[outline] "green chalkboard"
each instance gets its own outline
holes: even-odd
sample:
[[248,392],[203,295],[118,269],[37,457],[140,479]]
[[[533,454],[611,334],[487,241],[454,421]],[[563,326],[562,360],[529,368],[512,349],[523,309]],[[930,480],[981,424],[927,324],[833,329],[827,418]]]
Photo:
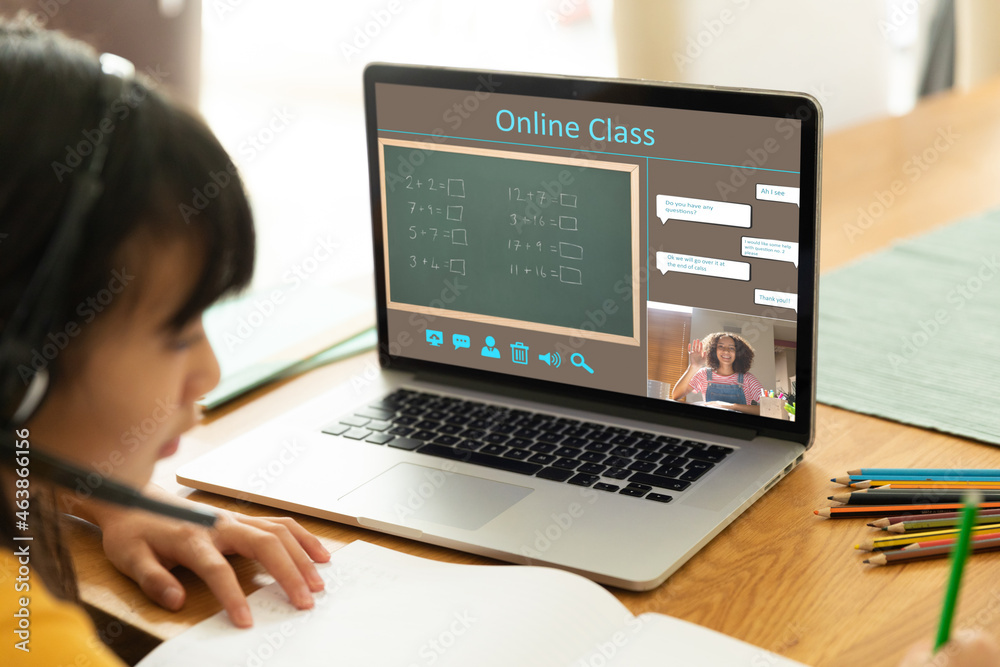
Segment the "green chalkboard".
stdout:
[[[614,296],[613,285],[634,274],[638,253],[637,166],[629,164],[542,156],[506,151],[443,146],[382,139],[384,233],[387,240],[387,268],[390,305],[418,311],[465,313],[480,321],[517,324],[523,322],[541,323],[543,329],[567,333],[592,328],[586,315]],[[618,308],[591,337],[637,337],[637,304]]]

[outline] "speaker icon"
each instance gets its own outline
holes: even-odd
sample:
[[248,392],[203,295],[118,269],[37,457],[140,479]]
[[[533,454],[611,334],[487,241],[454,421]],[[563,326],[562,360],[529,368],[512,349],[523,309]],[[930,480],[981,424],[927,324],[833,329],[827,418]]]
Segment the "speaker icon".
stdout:
[[558,368],[561,364],[561,358],[557,351],[551,353],[543,354],[539,355],[539,360],[545,362],[547,365]]

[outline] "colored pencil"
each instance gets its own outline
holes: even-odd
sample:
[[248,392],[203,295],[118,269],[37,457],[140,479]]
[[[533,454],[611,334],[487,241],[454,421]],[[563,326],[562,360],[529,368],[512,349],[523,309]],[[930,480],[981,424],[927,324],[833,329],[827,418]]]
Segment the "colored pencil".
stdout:
[[[906,548],[897,550],[880,552],[872,555],[862,562],[874,565],[885,565],[897,562],[908,562],[906,561],[946,556],[953,552],[953,544],[935,547],[917,548]],[[971,550],[976,553],[991,551],[1000,549],[1000,539],[996,540],[986,540],[972,543]]]
[[[953,491],[921,491],[899,490],[875,491],[864,491],[836,494],[827,498],[850,505],[911,504],[934,503],[961,503],[965,493]],[[1000,493],[980,493],[985,502],[1000,502]]]
[[1000,482],[956,482],[897,481],[882,485],[874,485],[862,486],[862,483],[848,485],[853,489],[861,490],[867,488],[880,491],[894,489],[945,489],[968,490],[1000,490]]
[[866,475],[870,477],[896,476],[900,475],[913,476],[953,476],[972,477],[995,476],[1000,477],[1000,469],[974,468],[970,469],[966,468],[953,469],[949,468],[863,468],[846,471],[850,475]]
[[[951,537],[939,539],[915,542],[901,548],[908,549],[955,545],[960,536],[956,535]],[[993,532],[979,533],[973,532],[971,539],[973,543],[989,540],[1000,539],[1000,532]]]
[[871,482],[872,486],[882,485],[895,482],[915,481],[936,482],[951,482],[960,481],[983,482],[1000,482],[1000,476],[964,477],[918,476],[906,475],[873,477],[860,475],[851,475],[831,478],[831,481],[844,485],[866,481]]
[[[855,549],[869,551],[881,550],[904,547],[911,544],[945,538],[954,538],[959,536],[960,528],[918,532],[903,535],[896,535],[885,537],[879,537],[866,539],[855,545]],[[990,525],[972,527],[973,534],[989,534],[1000,530],[997,526]]]
[[944,488],[967,489],[1000,489],[1000,482],[980,481],[946,481],[909,480],[899,481],[884,480],[873,482],[869,479],[864,481],[847,483],[846,486],[854,490],[897,488]]
[[[873,527],[884,527],[902,522],[911,521],[934,520],[940,519],[961,518],[961,512],[942,512],[928,517],[926,513],[911,515],[904,515],[888,517],[867,524]],[[980,509],[978,516],[1000,516],[1000,509]]]
[[[962,503],[941,503],[939,504],[910,505],[842,506],[825,508],[814,510],[814,514],[828,518],[851,518],[882,517],[896,515],[931,514],[942,512],[951,512],[962,508]],[[993,509],[1000,508],[1000,502],[986,502],[979,506],[985,509]]]
[[963,513],[963,519],[958,540],[953,546],[952,565],[947,589],[943,605],[942,614],[934,649],[936,653],[949,640],[954,612],[956,607],[963,573],[969,552],[973,525],[980,501],[978,492],[970,492],[965,502]]
[[925,468],[864,468],[846,471],[850,475],[866,475],[870,477],[881,477],[902,475],[913,476],[917,475],[977,477],[990,476],[1000,477],[1000,469],[947,469]]
[[[960,526],[961,521],[961,516],[947,518],[926,518],[894,523],[880,528],[880,530],[899,534],[915,531],[942,529]],[[1000,516],[996,515],[986,515],[980,514],[976,519],[976,525],[995,525],[1000,526]]]

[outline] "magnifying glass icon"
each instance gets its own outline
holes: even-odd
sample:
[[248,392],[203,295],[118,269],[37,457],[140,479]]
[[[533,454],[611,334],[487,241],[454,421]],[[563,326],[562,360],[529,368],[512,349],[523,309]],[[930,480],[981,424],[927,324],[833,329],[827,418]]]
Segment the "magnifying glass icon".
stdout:
[[586,363],[583,355],[579,353],[575,353],[571,355],[571,363],[576,367],[580,367],[584,369],[591,374],[594,374],[594,370],[588,365]]

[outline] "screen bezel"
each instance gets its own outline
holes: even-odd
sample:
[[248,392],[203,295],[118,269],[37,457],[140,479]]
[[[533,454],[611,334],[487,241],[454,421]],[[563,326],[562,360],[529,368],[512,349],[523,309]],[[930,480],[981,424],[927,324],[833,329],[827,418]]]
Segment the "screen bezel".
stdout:
[[[379,359],[381,367],[413,373],[429,372],[458,379],[487,382],[549,394],[563,395],[570,386],[574,395],[604,405],[651,412],[659,423],[669,423],[671,416],[686,423],[706,424],[705,430],[747,430],[757,435],[795,441],[810,447],[814,437],[815,415],[816,322],[817,318],[822,111],[818,102],[808,94],[637,81],[371,63],[364,70],[364,94],[372,219]],[[485,77],[500,83],[505,94],[759,116],[801,120],[798,297],[796,373],[796,418],[794,422],[724,411],[658,399],[421,360],[393,354],[389,341],[380,176],[379,170],[376,84],[393,84],[422,86],[475,92]]]

